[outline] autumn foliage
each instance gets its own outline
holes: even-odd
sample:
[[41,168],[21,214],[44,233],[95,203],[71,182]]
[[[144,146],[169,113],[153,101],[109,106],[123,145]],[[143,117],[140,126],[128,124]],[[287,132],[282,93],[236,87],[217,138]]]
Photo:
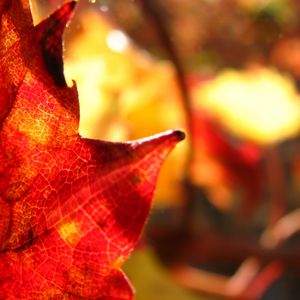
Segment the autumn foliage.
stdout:
[[4,0],[0,5],[0,178],[0,299],[133,299],[133,289],[120,267],[132,251],[140,235],[149,211],[159,169],[164,159],[178,141],[185,137],[181,131],[170,131],[145,139],[131,142],[115,143],[84,138],[78,134],[79,118],[79,105],[76,84],[68,88],[63,73],[62,48],[62,36],[65,26],[72,17],[75,1],[68,1],[59,9],[37,26],[33,26],[28,0]]
[[[218,0],[81,0],[77,2],[69,0],[0,0],[0,299],[86,299],[189,300],[210,299],[253,300],[294,300],[300,298],[300,234],[300,100],[300,6],[298,0]],[[171,150],[185,135],[180,131],[169,128],[182,128],[187,134],[187,140]],[[144,230],[153,197],[155,201]]]

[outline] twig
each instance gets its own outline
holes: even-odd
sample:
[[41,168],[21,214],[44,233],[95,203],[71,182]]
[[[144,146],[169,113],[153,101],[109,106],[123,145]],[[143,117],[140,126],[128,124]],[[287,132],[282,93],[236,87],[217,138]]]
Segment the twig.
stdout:
[[256,300],[260,298],[262,294],[266,291],[275,280],[279,278],[283,271],[283,266],[276,261],[269,264],[264,268],[261,268],[259,261],[255,258],[251,257],[244,261],[244,262],[233,276],[225,276],[210,272],[201,270],[182,264],[174,266],[170,269],[170,273],[172,276],[180,285],[198,292],[220,297],[227,299],[242,300]]
[[262,245],[267,248],[272,248],[277,247],[281,244],[286,241],[293,235],[300,231],[300,209],[297,209],[279,219],[273,226],[271,226],[266,230],[262,236],[261,241]]

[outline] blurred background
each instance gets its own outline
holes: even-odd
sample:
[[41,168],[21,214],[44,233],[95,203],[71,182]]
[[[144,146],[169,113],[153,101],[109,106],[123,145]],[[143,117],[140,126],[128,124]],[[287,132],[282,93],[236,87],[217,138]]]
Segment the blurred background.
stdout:
[[[168,129],[181,128],[187,133],[187,139],[179,145],[165,163],[160,175],[151,215],[140,243],[124,268],[136,288],[136,300],[170,300],[225,299],[257,300],[300,299],[300,101],[299,97],[300,79],[300,0],[80,0],[74,19],[65,33],[65,73],[69,84],[75,79],[79,91],[81,115],[80,132],[83,136],[118,141],[130,140],[145,137]],[[34,19],[36,24],[63,2],[62,0],[32,0]]]

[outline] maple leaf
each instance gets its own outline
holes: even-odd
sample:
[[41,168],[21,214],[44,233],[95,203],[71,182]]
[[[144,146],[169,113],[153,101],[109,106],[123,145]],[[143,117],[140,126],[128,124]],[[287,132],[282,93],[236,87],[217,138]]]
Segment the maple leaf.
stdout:
[[66,24],[72,17],[75,1],[68,1],[59,9],[37,26],[33,26],[28,0],[3,0],[0,5],[1,26],[0,41],[0,299],[133,299],[132,287],[120,267],[131,252],[140,235],[149,211],[159,169],[164,159],[178,141],[185,137],[181,131],[170,131],[147,139],[124,143],[115,143],[84,138],[78,134],[79,108],[76,86],[67,87],[63,73],[62,48],[62,35]]

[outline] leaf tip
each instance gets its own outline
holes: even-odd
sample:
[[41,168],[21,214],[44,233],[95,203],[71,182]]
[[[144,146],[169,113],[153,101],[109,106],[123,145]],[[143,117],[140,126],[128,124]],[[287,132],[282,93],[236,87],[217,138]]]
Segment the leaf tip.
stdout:
[[74,8],[75,8],[78,2],[78,0],[67,0],[69,1],[65,1],[65,5],[68,5],[72,11]]
[[38,33],[40,37],[42,48],[43,55],[46,66],[50,74],[58,86],[66,87],[66,83],[63,70],[63,61],[62,54],[63,50],[62,43],[62,39],[63,33],[67,24],[73,16],[75,8],[77,4],[77,0],[67,0],[64,4],[41,23],[37,27]]
[[184,132],[180,130],[173,130],[173,134],[176,138],[178,141],[179,142],[185,139],[186,135],[185,132]]

